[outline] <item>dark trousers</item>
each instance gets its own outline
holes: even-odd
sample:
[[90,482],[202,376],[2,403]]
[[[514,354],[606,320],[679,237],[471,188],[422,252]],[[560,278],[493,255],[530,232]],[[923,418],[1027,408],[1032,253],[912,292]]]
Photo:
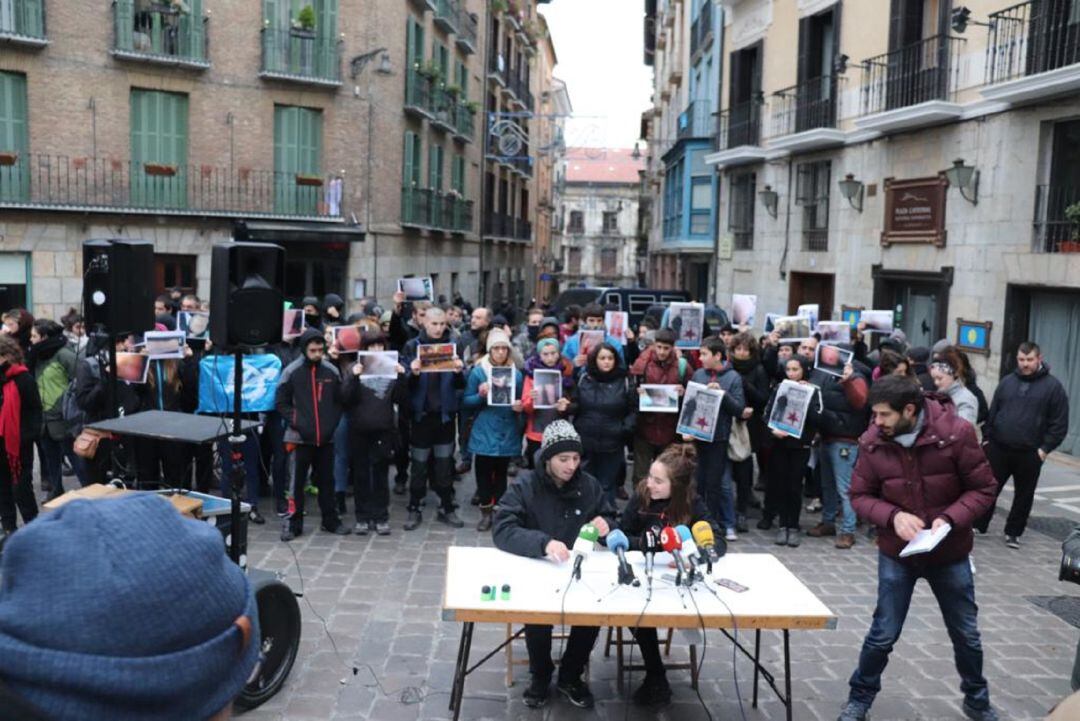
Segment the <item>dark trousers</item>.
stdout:
[[322,527],[331,530],[336,529],[341,522],[335,506],[333,473],[334,449],[332,444],[322,446],[306,445],[298,445],[293,453],[293,492],[296,510],[290,521],[290,528],[295,534],[303,531],[305,496],[304,488],[310,471],[314,477],[318,490],[318,503],[322,517]]
[[185,487],[189,484],[190,474],[187,463],[188,455],[185,451],[185,444],[146,438],[135,438],[134,443],[138,482],[140,487],[161,485],[163,478],[165,485],[171,488]]
[[0,448],[0,527],[6,531],[15,531],[17,524],[16,509],[22,518],[24,526],[39,515],[32,485],[33,441],[22,444],[21,451],[22,472],[17,482],[13,483],[10,466],[6,455]]
[[272,494],[276,511],[280,514],[284,513],[287,508],[285,499],[290,482],[288,456],[284,445],[285,421],[276,411],[268,414],[262,437],[264,458],[269,457],[269,464],[272,480]]
[[1004,531],[1005,535],[1020,537],[1024,533],[1034,502],[1034,496],[1042,466],[1037,450],[1010,449],[990,441],[985,447],[986,454],[993,473],[998,483],[995,496],[995,505],[974,525],[979,531],[985,533],[988,528],[996,507],[996,499],[1011,476],[1014,482],[1014,497],[1006,522]]
[[526,467],[530,470],[534,470],[536,466],[536,455],[541,447],[541,442],[528,439],[527,438],[525,455]]
[[623,448],[620,447],[612,451],[589,451],[585,453],[583,460],[584,469],[598,480],[605,493],[613,503],[615,498],[615,490],[619,483],[620,467],[625,473],[625,456]]
[[502,496],[506,492],[510,457],[501,457],[485,456],[477,454],[473,456],[477,488],[477,492],[482,506],[494,505]]
[[408,509],[419,511],[421,502],[425,496],[429,486],[438,495],[443,510],[448,512],[454,510],[453,474],[454,420],[443,422],[439,414],[427,413],[418,421],[414,420],[411,429],[410,501]]
[[783,528],[798,529],[801,509],[803,480],[810,454],[810,448],[777,447],[771,452],[768,477],[767,496],[771,511],[779,516],[779,526]]
[[657,629],[652,627],[640,627],[632,630],[640,650],[645,668],[648,676],[664,676],[666,672],[660,651]]
[[736,512],[740,515],[745,515],[749,507],[750,500],[752,496],[754,462],[752,456],[742,461],[732,461],[732,474],[736,495]]
[[[558,682],[568,682],[580,680],[600,631],[600,627],[589,627],[573,626],[570,631],[559,667]],[[553,627],[549,625],[528,625],[524,627],[529,660],[530,673],[541,679],[550,679],[554,673],[555,667],[551,657]]]
[[66,456],[81,486],[86,486],[86,471],[82,459],[73,452],[73,439],[66,436],[60,440],[53,439],[46,431],[37,442],[43,489],[48,489],[50,497],[60,496],[64,491],[63,486],[62,461]]
[[881,687],[881,676],[887,664],[889,655],[903,628],[916,582],[920,578],[926,578],[937,600],[953,647],[955,665],[961,677],[961,689],[969,705],[980,710],[989,707],[988,687],[982,672],[983,658],[980,635],[977,626],[977,608],[974,595],[974,583],[968,557],[953,563],[918,570],[879,552],[878,580],[878,599],[871,626],[862,646],[858,666],[850,680],[850,700],[871,704]]
[[411,461],[411,417],[407,406],[399,408],[398,423],[398,429],[400,444],[394,459],[396,469],[395,484],[407,484],[408,480]]
[[382,434],[351,433],[350,443],[353,454],[352,463],[352,480],[354,492],[355,516],[358,523],[389,521],[389,473],[390,459],[386,457],[378,457],[375,451],[375,444]]

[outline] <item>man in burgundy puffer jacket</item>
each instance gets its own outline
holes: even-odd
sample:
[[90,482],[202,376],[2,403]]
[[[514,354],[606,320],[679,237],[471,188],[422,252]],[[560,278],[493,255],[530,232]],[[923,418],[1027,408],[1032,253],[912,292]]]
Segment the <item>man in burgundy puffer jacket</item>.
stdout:
[[[964,697],[963,711],[973,721],[997,721],[998,716],[990,704],[987,683],[982,671],[983,659],[969,554],[972,548],[973,524],[994,503],[995,480],[971,425],[957,417],[950,402],[934,396],[924,396],[920,387],[905,377],[882,377],[870,390],[873,425],[859,439],[859,454],[851,487],[851,502],[858,516],[878,526],[879,568],[878,600],[872,623],[861,650],[858,666],[850,680],[850,695],[838,721],[863,721],[880,687],[880,679],[894,644],[900,636],[916,581],[925,577],[938,601],[952,643]],[[947,522],[952,528],[934,550],[902,559],[899,554],[921,529],[936,529]]]

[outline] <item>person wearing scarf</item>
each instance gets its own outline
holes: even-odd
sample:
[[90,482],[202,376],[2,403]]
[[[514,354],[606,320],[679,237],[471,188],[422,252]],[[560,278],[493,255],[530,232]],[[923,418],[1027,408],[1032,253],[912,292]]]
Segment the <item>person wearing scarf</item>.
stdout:
[[3,444],[4,457],[0,462],[0,541],[16,530],[16,507],[25,525],[37,516],[37,507],[32,488],[33,447],[42,427],[43,417],[41,401],[34,378],[23,363],[23,353],[16,339],[3,334],[0,338],[0,378],[2,382],[2,404],[0,408],[0,438]]
[[[561,356],[559,342],[554,336],[538,340],[535,354],[529,357],[525,364],[525,377],[522,395],[523,409],[526,419],[526,449],[525,458],[527,467],[531,470],[535,468],[535,456],[541,445],[544,429],[555,419],[565,416],[570,404],[569,399],[574,387],[574,369],[572,363]],[[539,391],[535,389],[534,375],[536,370],[558,370],[561,374],[561,396],[556,403],[556,408],[536,408],[536,404],[540,401]]]
[[64,421],[61,402],[64,394],[75,374],[76,357],[63,333],[63,327],[54,321],[46,319],[36,320],[31,332],[31,344],[26,365],[35,378],[42,404],[44,421],[42,431],[37,443],[42,479],[42,489],[51,499],[63,494],[62,459],[66,454],[82,485],[85,475],[80,458],[73,452],[73,438],[69,436],[67,425]]
[[568,410],[574,418],[574,426],[583,439],[584,454],[583,459],[585,469],[599,481],[609,500],[613,503],[620,473],[625,469],[625,444],[633,432],[636,422],[638,399],[636,389],[620,363],[618,351],[612,344],[605,342],[594,348],[587,358],[586,372],[582,374]]

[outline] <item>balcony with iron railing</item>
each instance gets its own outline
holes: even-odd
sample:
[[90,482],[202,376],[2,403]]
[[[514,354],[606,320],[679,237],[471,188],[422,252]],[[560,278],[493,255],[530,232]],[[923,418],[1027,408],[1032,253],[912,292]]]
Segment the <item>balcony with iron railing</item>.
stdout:
[[454,131],[454,137],[465,142],[472,142],[475,137],[475,117],[476,111],[472,105],[466,101],[459,101],[456,109]]
[[433,79],[430,75],[422,73],[418,67],[412,67],[406,73],[406,84],[404,102],[404,110],[409,113],[427,118],[433,118],[435,113],[435,91]]
[[489,55],[488,64],[488,78],[494,81],[503,88],[507,87],[509,80],[508,68],[504,58],[500,53],[493,52]]
[[771,148],[795,151],[807,151],[844,143],[845,133],[837,128],[838,100],[841,94],[840,83],[842,79],[835,76],[821,76],[773,93],[770,102],[769,144]]
[[711,102],[707,100],[695,100],[690,102],[686,109],[678,117],[676,135],[677,140],[693,138],[712,138],[716,132],[716,116],[711,107]]
[[989,15],[988,40],[986,55],[986,86],[982,91],[984,97],[1016,103],[1052,97],[1080,89],[1080,20],[1074,3],[1052,2],[1048,0],[1028,0]]
[[178,66],[201,70],[210,67],[207,49],[207,32],[208,18],[193,15],[172,4],[149,4],[148,9],[136,11],[134,0],[114,0],[114,45],[112,53],[117,58]]
[[402,187],[401,200],[401,225],[451,233],[464,233],[471,232],[473,219],[473,201],[464,199],[454,192],[446,192],[425,188]]
[[436,0],[433,16],[433,20],[436,26],[448,33],[457,33],[459,21],[462,10],[459,0]]
[[281,217],[329,220],[340,219],[344,183],[339,177],[209,165],[150,163],[113,158],[73,157],[59,155],[0,153],[0,207],[86,212],[231,217]]
[[46,36],[44,0],[5,0],[0,6],[0,42],[27,46],[33,48],[43,47],[48,44]]
[[692,58],[697,56],[698,52],[704,50],[711,43],[713,36],[713,15],[712,0],[705,0],[700,9],[697,17],[693,22],[691,29],[690,46],[690,53]]
[[960,57],[966,40],[945,35],[937,35],[866,60],[862,64],[861,117],[856,120],[857,127],[885,132],[913,128],[957,118],[963,112],[955,100],[961,68]]
[[532,240],[532,224],[528,220],[514,217],[504,213],[494,212],[487,212],[484,217],[484,235],[495,238],[500,238],[527,242]]
[[265,26],[262,31],[262,69],[259,77],[330,87],[341,86],[341,71],[342,43],[336,38],[329,37],[319,32],[295,28],[280,30]]
[[1051,184],[1037,186],[1034,223],[1035,251],[1047,253],[1080,253],[1080,188]]
[[462,51],[468,54],[476,53],[478,45],[478,26],[479,22],[477,16],[468,12],[463,6],[458,21],[458,27],[455,42]]
[[765,158],[766,152],[761,143],[761,123],[764,106],[764,99],[759,93],[751,100],[738,103],[720,112],[716,124],[717,129],[715,144],[716,152],[706,157],[706,162],[720,169],[761,161]]
[[432,92],[432,109],[431,124],[433,128],[447,132],[454,132],[456,125],[456,117],[458,105],[456,95],[450,92],[444,87],[436,87]]

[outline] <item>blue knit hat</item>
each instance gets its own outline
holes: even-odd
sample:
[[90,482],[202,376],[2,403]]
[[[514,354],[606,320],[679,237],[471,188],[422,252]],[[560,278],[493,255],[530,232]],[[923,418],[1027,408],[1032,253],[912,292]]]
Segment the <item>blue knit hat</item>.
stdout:
[[201,720],[220,712],[239,694],[253,670],[259,655],[259,628],[253,592],[244,573],[227,558],[220,532],[208,524],[182,517],[166,499],[152,494],[134,494],[123,498],[73,502],[42,516],[9,537],[0,562],[0,677],[13,693],[56,721],[107,719],[112,721]]

